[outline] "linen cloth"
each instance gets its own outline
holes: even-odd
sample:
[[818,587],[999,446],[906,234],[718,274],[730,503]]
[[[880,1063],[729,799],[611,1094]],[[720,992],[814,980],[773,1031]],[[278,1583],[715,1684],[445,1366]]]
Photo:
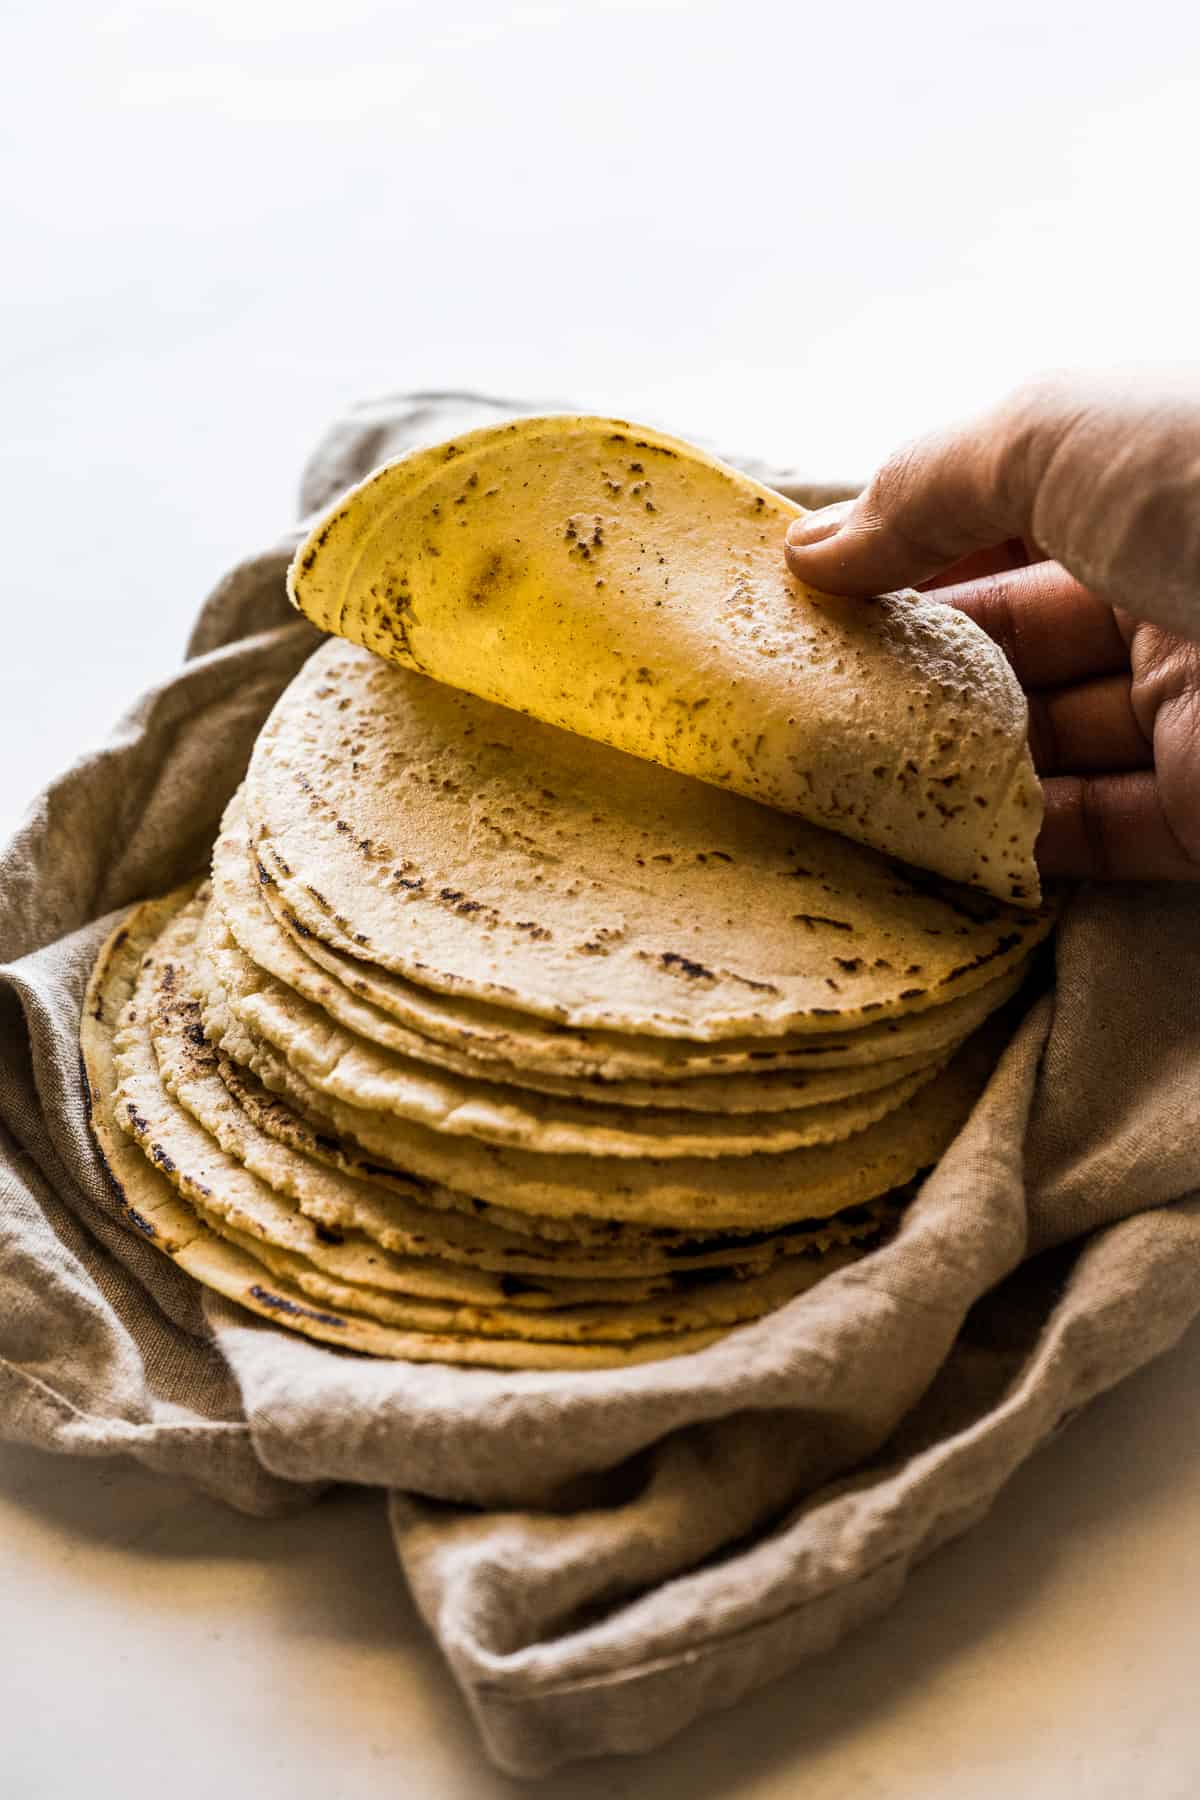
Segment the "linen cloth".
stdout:
[[[299,1339],[207,1292],[122,1225],[86,1125],[77,1040],[80,1001],[92,961],[119,909],[202,868],[220,815],[273,701],[319,640],[286,604],[283,576],[301,528],[237,566],[202,607],[183,671],[140,699],[101,751],[83,758],[40,797],[0,861],[0,1436],[79,1456],[126,1452],[256,1515],[312,1504],[332,1481],[388,1488],[396,1548],[417,1601],[471,1707],[490,1758],[513,1774],[540,1775],[573,1758],[644,1750],[817,1653],[897,1599],[912,1563],[980,1518],[1012,1471],[1083,1404],[1173,1343],[1200,1308],[1200,902],[1194,889],[1082,889],[1065,908],[1050,970],[969,1122],[913,1205],[896,1240],[759,1322],[693,1356],[612,1372],[512,1374],[373,1361]],[[389,398],[358,410],[328,433],[303,478],[305,514],[402,449],[523,408],[460,394]],[[753,470],[813,504],[839,492]]]

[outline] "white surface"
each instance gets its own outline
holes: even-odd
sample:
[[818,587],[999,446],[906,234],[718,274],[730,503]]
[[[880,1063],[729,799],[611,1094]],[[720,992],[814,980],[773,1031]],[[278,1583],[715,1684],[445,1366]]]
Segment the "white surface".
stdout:
[[6,1666],[0,1689],[0,1791],[6,1800],[59,1800],[86,1790],[90,1800],[207,1800],[255,1795],[304,1800],[509,1800],[523,1792],[554,1800],[1012,1800],[1193,1800],[1200,1787],[1195,1671],[1200,1642],[1200,1439],[1193,1400],[1200,1382],[1200,1333],[1098,1403],[1020,1472],[983,1525],[924,1564],[885,1619],[726,1714],[700,1723],[654,1756],[580,1766],[533,1788],[498,1777],[484,1763],[470,1723],[400,1585],[379,1496],[344,1492],[290,1522],[251,1523],[164,1480],[117,1464],[91,1465],[10,1449],[0,1452],[0,1611]]
[[[3,195],[4,648],[0,661],[0,836],[39,786],[177,658],[191,613],[221,568],[290,518],[297,473],[312,438],[345,401],[391,388],[471,385],[639,415],[833,475],[860,471],[895,441],[1049,363],[1196,354],[1197,8],[1035,0],[808,8],[749,0],[612,0],[590,5],[464,0],[452,7],[250,0],[218,7],[8,0],[0,39],[0,191]],[[471,1731],[401,1592],[375,1498],[341,1498],[290,1524],[250,1525],[149,1476],[4,1452],[0,1796],[269,1795],[484,1800],[513,1790],[484,1773]],[[774,1800],[1179,1796],[1200,1792],[1193,1672],[1200,1647],[1200,1341],[1091,1412],[1023,1474],[987,1526],[934,1561],[882,1627],[650,1761],[571,1777],[543,1793]]]

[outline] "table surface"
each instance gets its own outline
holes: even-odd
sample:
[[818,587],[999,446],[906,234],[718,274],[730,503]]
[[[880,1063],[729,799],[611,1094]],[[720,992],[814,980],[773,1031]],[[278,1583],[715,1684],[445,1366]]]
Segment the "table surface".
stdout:
[[[0,145],[6,255],[0,491],[6,500],[4,654],[0,659],[0,835],[14,828],[33,793],[178,659],[191,614],[223,568],[291,518],[299,466],[318,431],[348,401],[400,388],[473,387],[637,416],[832,476],[856,473],[916,429],[990,400],[1028,371],[1054,364],[1194,356],[1198,251],[1193,229],[1198,9],[1013,0],[1000,9],[933,3],[808,11],[768,0],[461,0],[453,9],[360,0],[12,3],[5,15]],[[341,1799],[393,1791],[434,1800],[517,1791],[484,1768],[470,1727],[392,1569],[379,1497],[346,1494],[287,1524],[252,1524],[129,1466],[67,1463],[11,1449],[0,1452],[0,1613],[9,1647],[0,1695],[3,1800],[74,1792],[82,1770],[96,1799],[259,1792]],[[808,1800],[1196,1793],[1200,1764],[1191,1670],[1200,1647],[1200,1338],[1095,1406],[1014,1482],[986,1524],[924,1568],[885,1622],[648,1761],[582,1771],[542,1793],[771,1800],[802,1788]]]

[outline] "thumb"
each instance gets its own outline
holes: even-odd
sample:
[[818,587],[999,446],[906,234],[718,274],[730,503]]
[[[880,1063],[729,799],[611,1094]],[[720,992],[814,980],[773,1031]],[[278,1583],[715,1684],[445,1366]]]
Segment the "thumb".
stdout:
[[1028,539],[1040,475],[1052,453],[1059,417],[1043,405],[1034,407],[1020,397],[975,421],[919,439],[888,459],[859,497],[796,519],[787,531],[785,553],[790,570],[809,585],[833,593],[866,596],[925,581],[968,554],[1013,539]]

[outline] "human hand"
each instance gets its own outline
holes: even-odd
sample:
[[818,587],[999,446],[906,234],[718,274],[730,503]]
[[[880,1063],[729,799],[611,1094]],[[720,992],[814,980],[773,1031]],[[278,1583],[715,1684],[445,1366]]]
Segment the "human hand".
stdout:
[[1034,382],[979,420],[918,441],[887,461],[858,499],[808,515],[789,528],[786,555],[792,571],[816,589],[863,597],[922,583],[973,618],[1005,651],[1029,697],[1031,750],[1045,789],[1046,815],[1036,854],[1043,874],[1104,878],[1200,880],[1200,378],[1192,373],[1169,379],[1057,376]]

